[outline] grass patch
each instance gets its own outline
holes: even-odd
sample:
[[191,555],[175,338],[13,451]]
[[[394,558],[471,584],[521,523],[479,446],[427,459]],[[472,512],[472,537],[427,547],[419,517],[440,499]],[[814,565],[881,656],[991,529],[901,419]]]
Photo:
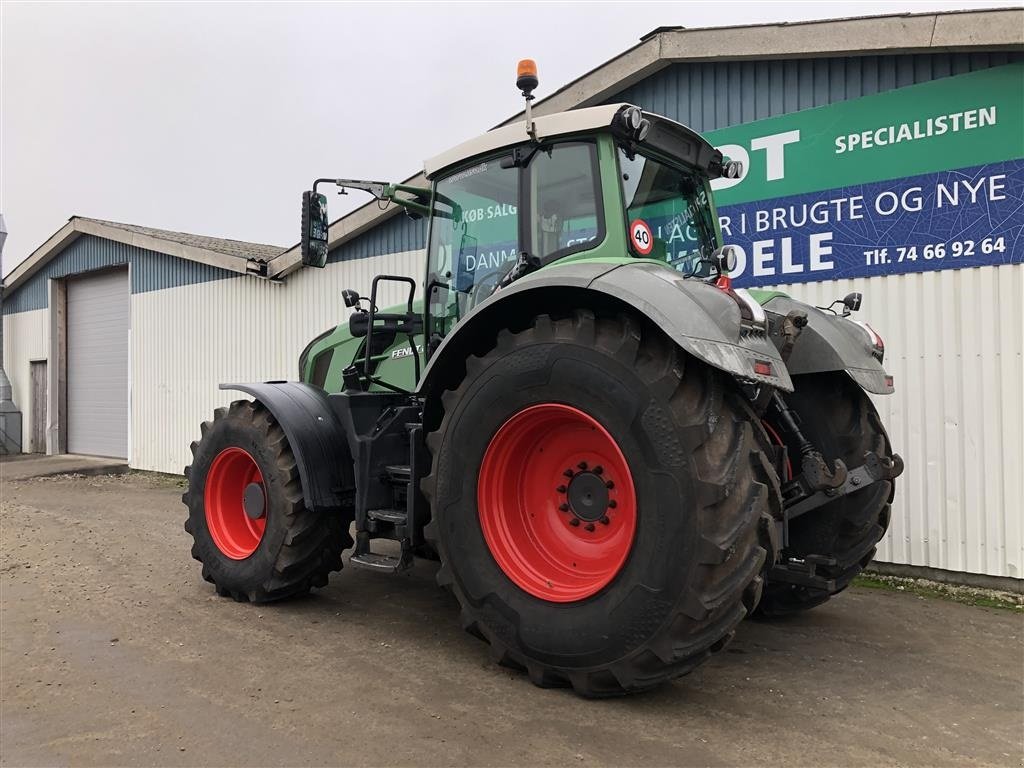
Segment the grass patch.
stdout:
[[1024,613],[1024,595],[1001,591],[949,584],[922,579],[888,576],[877,574],[862,574],[854,579],[853,585],[864,588],[910,593],[924,598],[939,598],[973,606],[1009,610]]

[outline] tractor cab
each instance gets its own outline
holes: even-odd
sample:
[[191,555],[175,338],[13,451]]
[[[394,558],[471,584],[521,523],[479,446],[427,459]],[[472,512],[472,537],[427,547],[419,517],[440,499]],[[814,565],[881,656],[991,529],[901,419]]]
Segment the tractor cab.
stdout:
[[[712,258],[720,243],[713,204],[706,184],[720,169],[720,154],[683,127],[624,103],[554,115],[498,129],[425,163],[432,184],[433,204],[427,255],[427,318],[432,340],[442,338],[468,311],[527,274],[551,265],[626,256],[666,263],[691,276],[708,276],[712,270]],[[646,141],[652,135],[670,138],[659,145]]]
[[[404,321],[402,308],[377,314],[371,308],[353,321],[352,334],[374,336],[380,326],[386,333],[398,324],[423,330],[426,344],[412,338],[398,358],[406,390],[416,383],[423,366],[418,358],[421,345],[427,359],[459,322],[488,299],[534,272],[572,264],[618,262],[625,258],[671,267],[684,277],[712,279],[727,271],[730,251],[724,248],[708,182],[721,176],[739,176],[740,166],[729,162],[701,136],[682,125],[629,104],[613,104],[536,117],[531,114],[533,80],[528,69],[517,80],[527,104],[525,120],[489,131],[424,162],[429,188],[341,179],[318,179],[345,189],[361,189],[383,202],[399,204],[411,217],[429,217],[422,309],[415,300],[416,286],[409,289]],[[303,196],[303,264],[322,267],[326,262],[328,239],[326,199],[314,189]],[[366,361],[361,373],[364,386],[388,388],[377,369],[394,367],[389,350],[370,339],[363,345]],[[395,276],[380,276],[368,300],[373,306],[379,282],[395,282]]]

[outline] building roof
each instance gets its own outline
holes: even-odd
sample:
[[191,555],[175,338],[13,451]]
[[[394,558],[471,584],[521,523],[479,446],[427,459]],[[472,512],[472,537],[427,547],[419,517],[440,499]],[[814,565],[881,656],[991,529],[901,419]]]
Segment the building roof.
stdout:
[[168,255],[217,267],[242,274],[266,275],[268,263],[288,249],[282,247],[166,230],[77,216],[73,216],[68,222],[15,268],[4,281],[5,293],[13,290],[81,235],[92,235]]
[[[856,17],[789,23],[687,29],[683,27],[659,27],[641,38],[638,44],[559,89],[533,106],[534,117],[600,104],[639,81],[673,64],[688,62],[727,61],[906,54],[963,51],[977,52],[1024,49],[1024,9],[1012,8]],[[380,211],[374,200],[331,223],[329,230],[329,247],[334,248],[383,223],[402,209],[396,205]],[[268,276],[283,276],[302,266],[298,244],[269,261]],[[424,173],[418,173],[402,182],[414,186],[428,184]],[[496,129],[524,120],[522,111],[499,124]]]
[[285,247],[172,231],[116,222],[80,217],[73,217],[85,221],[90,221],[97,224],[120,228],[133,233],[242,259],[266,262],[285,251]]

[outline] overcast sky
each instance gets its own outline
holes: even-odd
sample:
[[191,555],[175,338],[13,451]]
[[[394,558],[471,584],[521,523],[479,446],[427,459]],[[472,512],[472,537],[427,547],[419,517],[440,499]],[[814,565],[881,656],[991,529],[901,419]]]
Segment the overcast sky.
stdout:
[[[997,0],[942,2],[748,2],[422,3],[252,4],[232,3],[45,4],[0,2],[0,207],[10,232],[3,255],[4,275],[75,214],[141,225],[288,246],[298,240],[300,192],[320,175],[400,181],[421,169],[423,159],[487,129],[521,109],[513,75],[518,58],[531,57],[539,62],[540,98],[637,43],[640,36],[661,25],[699,27],[859,15],[1021,5]],[[354,193],[348,200],[332,199],[331,219],[366,199]]]

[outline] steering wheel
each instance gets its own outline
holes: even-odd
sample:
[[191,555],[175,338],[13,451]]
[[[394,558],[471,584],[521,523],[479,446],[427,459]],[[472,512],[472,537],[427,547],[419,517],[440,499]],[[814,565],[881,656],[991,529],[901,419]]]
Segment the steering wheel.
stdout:
[[502,275],[500,270],[496,270],[482,278],[479,282],[475,282],[469,293],[468,309],[471,310],[478,304],[493,294]]

